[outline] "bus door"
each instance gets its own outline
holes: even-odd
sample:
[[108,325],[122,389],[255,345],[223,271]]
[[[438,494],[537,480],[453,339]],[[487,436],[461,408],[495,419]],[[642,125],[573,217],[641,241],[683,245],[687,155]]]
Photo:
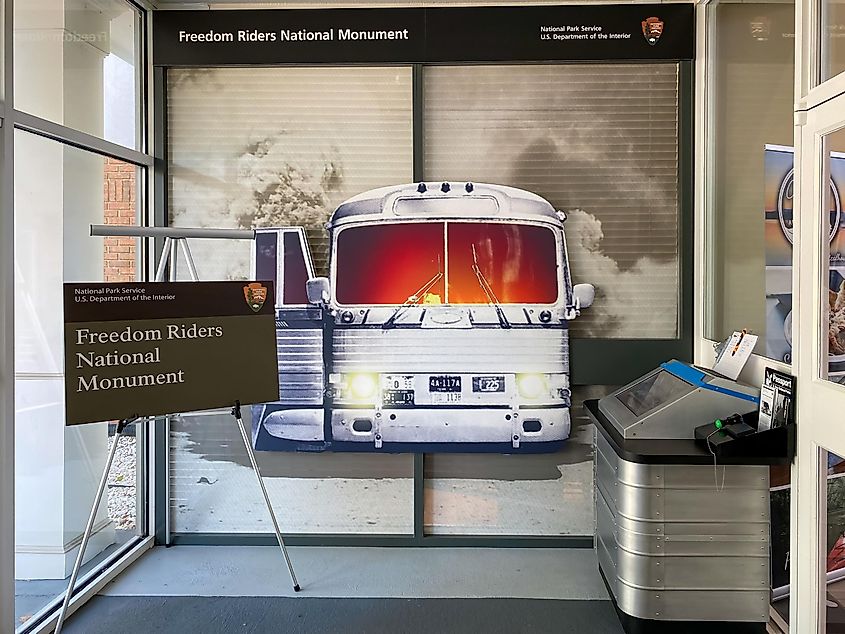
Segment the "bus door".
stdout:
[[253,278],[259,281],[273,280],[275,289],[276,335],[280,393],[277,402],[253,406],[253,436],[256,450],[320,450],[325,442],[324,401],[326,374],[324,362],[324,319],[322,310],[309,304],[306,295],[306,281],[314,275],[313,265],[304,230],[300,227],[257,229],[253,250]]

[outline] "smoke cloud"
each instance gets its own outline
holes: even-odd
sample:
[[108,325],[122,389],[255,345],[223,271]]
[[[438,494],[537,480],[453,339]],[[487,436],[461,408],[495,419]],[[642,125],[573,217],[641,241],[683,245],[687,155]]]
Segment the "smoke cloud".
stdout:
[[[227,182],[209,188],[209,178],[204,175],[183,172],[174,182],[181,188],[179,200],[190,200],[194,204],[182,206],[173,216],[173,224],[177,226],[234,228],[248,229],[266,227],[301,226],[308,232],[318,269],[328,253],[324,226],[342,195],[340,188],[343,181],[342,159],[337,148],[329,145],[315,151],[313,141],[284,130],[271,134],[249,138],[233,162],[234,176]],[[204,279],[246,279],[250,270],[250,244],[230,242],[193,240],[191,247]]]
[[[601,247],[604,236],[601,222],[595,216],[580,209],[567,211],[565,226],[570,264],[574,283],[592,283],[597,290],[593,306],[583,311],[577,322],[582,322],[578,332],[579,336],[604,337],[611,333],[614,338],[666,338],[669,333],[677,332],[678,292],[678,260],[656,260],[646,256],[641,257],[630,267],[622,269],[617,261],[602,252]],[[644,313],[650,315],[649,319],[641,319]],[[641,316],[632,320],[631,315]],[[656,289],[668,289],[662,293]]]

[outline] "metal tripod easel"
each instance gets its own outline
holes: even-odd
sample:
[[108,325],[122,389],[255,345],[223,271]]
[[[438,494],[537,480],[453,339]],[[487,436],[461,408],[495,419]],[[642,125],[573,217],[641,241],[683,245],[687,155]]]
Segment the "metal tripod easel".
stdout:
[[75,585],[83,560],[85,551],[91,536],[97,512],[105,490],[109,473],[115,456],[120,437],[127,426],[137,421],[139,416],[133,416],[129,418],[119,421],[109,453],[107,461],[96,493],[95,500],[90,513],[76,559],[73,568],[56,625],[55,634],[60,634],[72,596],[72,591]]
[[[156,269],[155,282],[164,281],[169,261],[169,281],[176,281],[176,264],[180,248],[186,260],[192,281],[199,281],[197,271],[186,238],[254,239],[255,232],[247,230],[198,229],[127,227],[105,225],[91,225],[91,236],[141,237],[146,238],[165,237],[164,247]],[[55,634],[60,634],[64,623],[87,546],[90,540],[97,512],[105,490],[109,473],[114,460],[119,439],[126,427],[140,419],[137,415],[119,422],[82,539],[55,628]],[[235,419],[273,524],[276,537],[287,566],[295,592],[299,592],[301,588],[296,577],[292,563],[282,536],[278,521],[259,469],[252,444],[242,419],[240,400],[236,401],[231,413]],[[169,418],[166,429],[169,435]]]
[[259,470],[253,447],[244,425],[242,418],[240,401],[236,401],[235,405],[231,412],[232,416],[236,419],[244,444],[252,466],[260,487],[273,524],[277,540],[289,571],[295,593],[301,590],[297,579],[289,555],[285,546],[278,522],[265,486]]
[[164,238],[164,245],[155,271],[154,282],[164,282],[170,263],[168,281],[177,281],[176,274],[179,250],[184,254],[191,281],[200,281],[187,241],[188,238],[208,239],[255,240],[255,230],[200,228],[156,227],[144,227],[113,225],[91,225],[90,227],[90,236],[112,237]]

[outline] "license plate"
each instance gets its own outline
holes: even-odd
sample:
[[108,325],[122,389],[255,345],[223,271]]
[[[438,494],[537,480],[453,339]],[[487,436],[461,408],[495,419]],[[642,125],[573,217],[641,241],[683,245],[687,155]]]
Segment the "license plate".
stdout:
[[459,392],[434,392],[430,394],[432,404],[439,405],[458,404],[462,402],[462,394]]
[[429,391],[435,393],[459,393],[462,391],[461,384],[461,376],[429,376]]
[[409,390],[413,391],[414,387],[414,375],[385,375],[383,378],[383,388],[386,390]]
[[387,390],[383,392],[383,404],[388,405],[414,405],[414,390]]
[[502,375],[497,375],[495,376],[476,376],[472,377],[472,391],[478,393],[500,393],[505,391],[505,377]]

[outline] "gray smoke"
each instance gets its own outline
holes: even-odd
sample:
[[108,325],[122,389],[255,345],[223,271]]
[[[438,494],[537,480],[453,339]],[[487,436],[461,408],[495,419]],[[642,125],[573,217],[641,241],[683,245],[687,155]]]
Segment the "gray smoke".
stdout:
[[[603,239],[602,224],[595,216],[579,209],[567,211],[565,226],[570,264],[574,283],[584,282],[593,284],[597,289],[594,305],[581,313],[579,336],[626,338],[664,338],[677,331],[678,285],[678,260],[657,260],[643,255],[630,267],[623,269],[618,262],[604,253],[601,248]],[[669,289],[661,293],[655,289]],[[643,319],[642,314],[647,314],[649,318]]]
[[[250,137],[231,165],[232,176],[224,182],[210,182],[209,176],[182,171],[172,179],[180,200],[189,200],[193,204],[181,206],[173,215],[173,224],[178,226],[234,228],[301,226],[322,236],[324,225],[342,195],[340,188],[343,181],[342,159],[337,148],[328,145],[315,151],[313,140],[287,131],[280,131],[272,134]],[[245,279],[250,274],[250,243],[195,240],[190,244],[202,279]],[[321,251],[320,245],[315,245],[318,259]]]
[[229,212],[234,215],[239,226],[246,228],[290,226],[317,227],[325,224],[334,206],[333,202],[343,182],[342,163],[337,147],[331,146],[315,152],[312,139],[297,139],[295,135],[282,131],[276,134],[251,139],[245,152],[236,161],[238,193],[229,203]]

